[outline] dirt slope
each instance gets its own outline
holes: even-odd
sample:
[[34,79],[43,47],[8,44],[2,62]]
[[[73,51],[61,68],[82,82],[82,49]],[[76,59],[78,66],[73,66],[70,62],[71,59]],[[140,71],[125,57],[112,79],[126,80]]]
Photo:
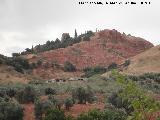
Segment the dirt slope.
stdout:
[[157,46],[156,46],[146,51],[131,58],[131,63],[123,72],[127,74],[135,74],[137,75],[150,72],[159,73],[160,73],[160,45],[159,45]]
[[0,84],[3,83],[16,83],[14,82],[27,83],[31,78],[28,76],[27,76],[15,71],[13,67],[5,65],[0,65]]

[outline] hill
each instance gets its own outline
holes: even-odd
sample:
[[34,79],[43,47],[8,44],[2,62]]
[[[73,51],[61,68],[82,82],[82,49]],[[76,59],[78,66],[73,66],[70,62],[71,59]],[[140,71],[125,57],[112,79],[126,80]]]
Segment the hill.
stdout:
[[48,68],[44,70],[44,67],[38,67],[36,70],[35,68],[33,74],[43,74],[43,70],[47,73],[52,73],[47,75],[50,78],[54,76],[54,72],[50,70],[52,63],[57,63],[58,65],[63,67],[65,61],[68,61],[75,65],[78,70],[81,70],[87,67],[103,66],[107,66],[113,63],[114,62],[118,64],[127,59],[128,58],[132,57],[154,46],[153,45],[153,44],[139,37],[135,37],[130,35],[126,35],[125,33],[122,34],[116,30],[110,30],[106,29],[98,32],[95,32],[91,37],[84,41],[82,36],[81,41],[81,42],[74,44],[65,48],[61,48],[47,51],[38,53],[36,54],[29,54],[24,56],[28,59],[29,59],[30,63],[35,63],[39,60],[42,61],[43,65],[47,64]]
[[160,45],[153,47],[150,49],[133,57],[131,59],[131,64],[126,68],[125,68],[123,72],[127,74],[140,75],[140,74],[153,72],[154,73],[160,73]]

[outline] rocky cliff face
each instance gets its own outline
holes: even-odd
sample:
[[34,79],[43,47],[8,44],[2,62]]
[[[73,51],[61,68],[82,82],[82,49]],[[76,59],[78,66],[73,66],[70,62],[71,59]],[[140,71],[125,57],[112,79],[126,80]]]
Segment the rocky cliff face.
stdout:
[[66,48],[61,48],[56,50],[52,50],[38,54],[37,56],[32,59],[29,60],[34,61],[40,58],[44,60],[45,61],[50,62],[55,61],[59,63],[59,64],[63,64],[65,61],[69,61],[73,64],[79,69],[82,69],[87,67],[100,66],[106,66],[114,62],[119,63],[124,60],[131,57],[136,55],[154,46],[153,45],[153,44],[141,38],[132,36],[130,35],[122,34],[119,32],[115,30],[108,30],[108,29],[95,33],[95,35],[89,39],[91,40],[89,41],[84,41],[73,45]]

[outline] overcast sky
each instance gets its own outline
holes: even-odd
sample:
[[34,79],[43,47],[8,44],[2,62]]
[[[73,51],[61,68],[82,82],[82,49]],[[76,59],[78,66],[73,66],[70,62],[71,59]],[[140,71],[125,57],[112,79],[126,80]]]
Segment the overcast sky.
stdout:
[[[68,32],[73,37],[75,27],[77,30],[78,34],[82,33],[86,30],[91,30],[95,31],[96,28],[101,29],[116,29],[121,32],[125,32],[126,34],[130,34],[136,36],[142,37],[156,45],[160,43],[160,8],[159,10],[160,0],[151,0],[151,5],[79,5],[77,1],[87,1],[85,0],[0,0],[0,53],[2,54],[9,55],[14,52],[19,52],[23,50],[28,47],[29,49],[33,45],[42,44],[49,40],[55,40],[57,37],[60,38],[63,32]],[[99,0],[103,2],[110,0]],[[139,0],[133,0],[138,2]],[[122,0],[120,1],[126,1]],[[150,1],[146,0],[144,1]]]

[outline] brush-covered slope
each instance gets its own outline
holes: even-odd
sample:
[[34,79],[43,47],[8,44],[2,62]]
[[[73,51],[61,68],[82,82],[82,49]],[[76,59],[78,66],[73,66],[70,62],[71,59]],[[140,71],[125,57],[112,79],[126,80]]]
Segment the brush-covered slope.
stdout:
[[0,84],[5,83],[3,84],[10,83],[27,83],[30,79],[31,81],[31,78],[25,75],[14,70],[14,68],[10,66],[6,65],[2,64],[4,65],[0,65]]
[[14,82],[27,83],[30,79],[31,81],[32,77],[30,75],[26,74],[27,70],[28,67],[28,73],[29,71],[29,65],[28,61],[20,57],[8,57],[0,54],[0,84],[3,83],[16,83]]
[[150,49],[146,51],[131,58],[131,63],[123,72],[127,74],[133,74],[137,75],[145,73],[153,72],[156,73],[160,73],[160,45],[153,47]]
[[83,69],[87,67],[100,66],[106,66],[114,62],[118,63],[128,58],[136,55],[154,46],[153,45],[153,44],[141,38],[132,36],[130,35],[122,34],[119,32],[115,30],[109,30],[108,29],[98,32],[96,32],[94,36],[91,37],[89,41],[83,41],[79,43],[73,45],[66,48],[62,48],[41,53],[40,53],[35,56],[30,58],[29,60],[33,62],[33,61],[37,61],[39,59],[46,61],[50,63],[54,61],[55,61],[59,64],[63,65],[65,61],[69,61],[73,64],[79,69]]

